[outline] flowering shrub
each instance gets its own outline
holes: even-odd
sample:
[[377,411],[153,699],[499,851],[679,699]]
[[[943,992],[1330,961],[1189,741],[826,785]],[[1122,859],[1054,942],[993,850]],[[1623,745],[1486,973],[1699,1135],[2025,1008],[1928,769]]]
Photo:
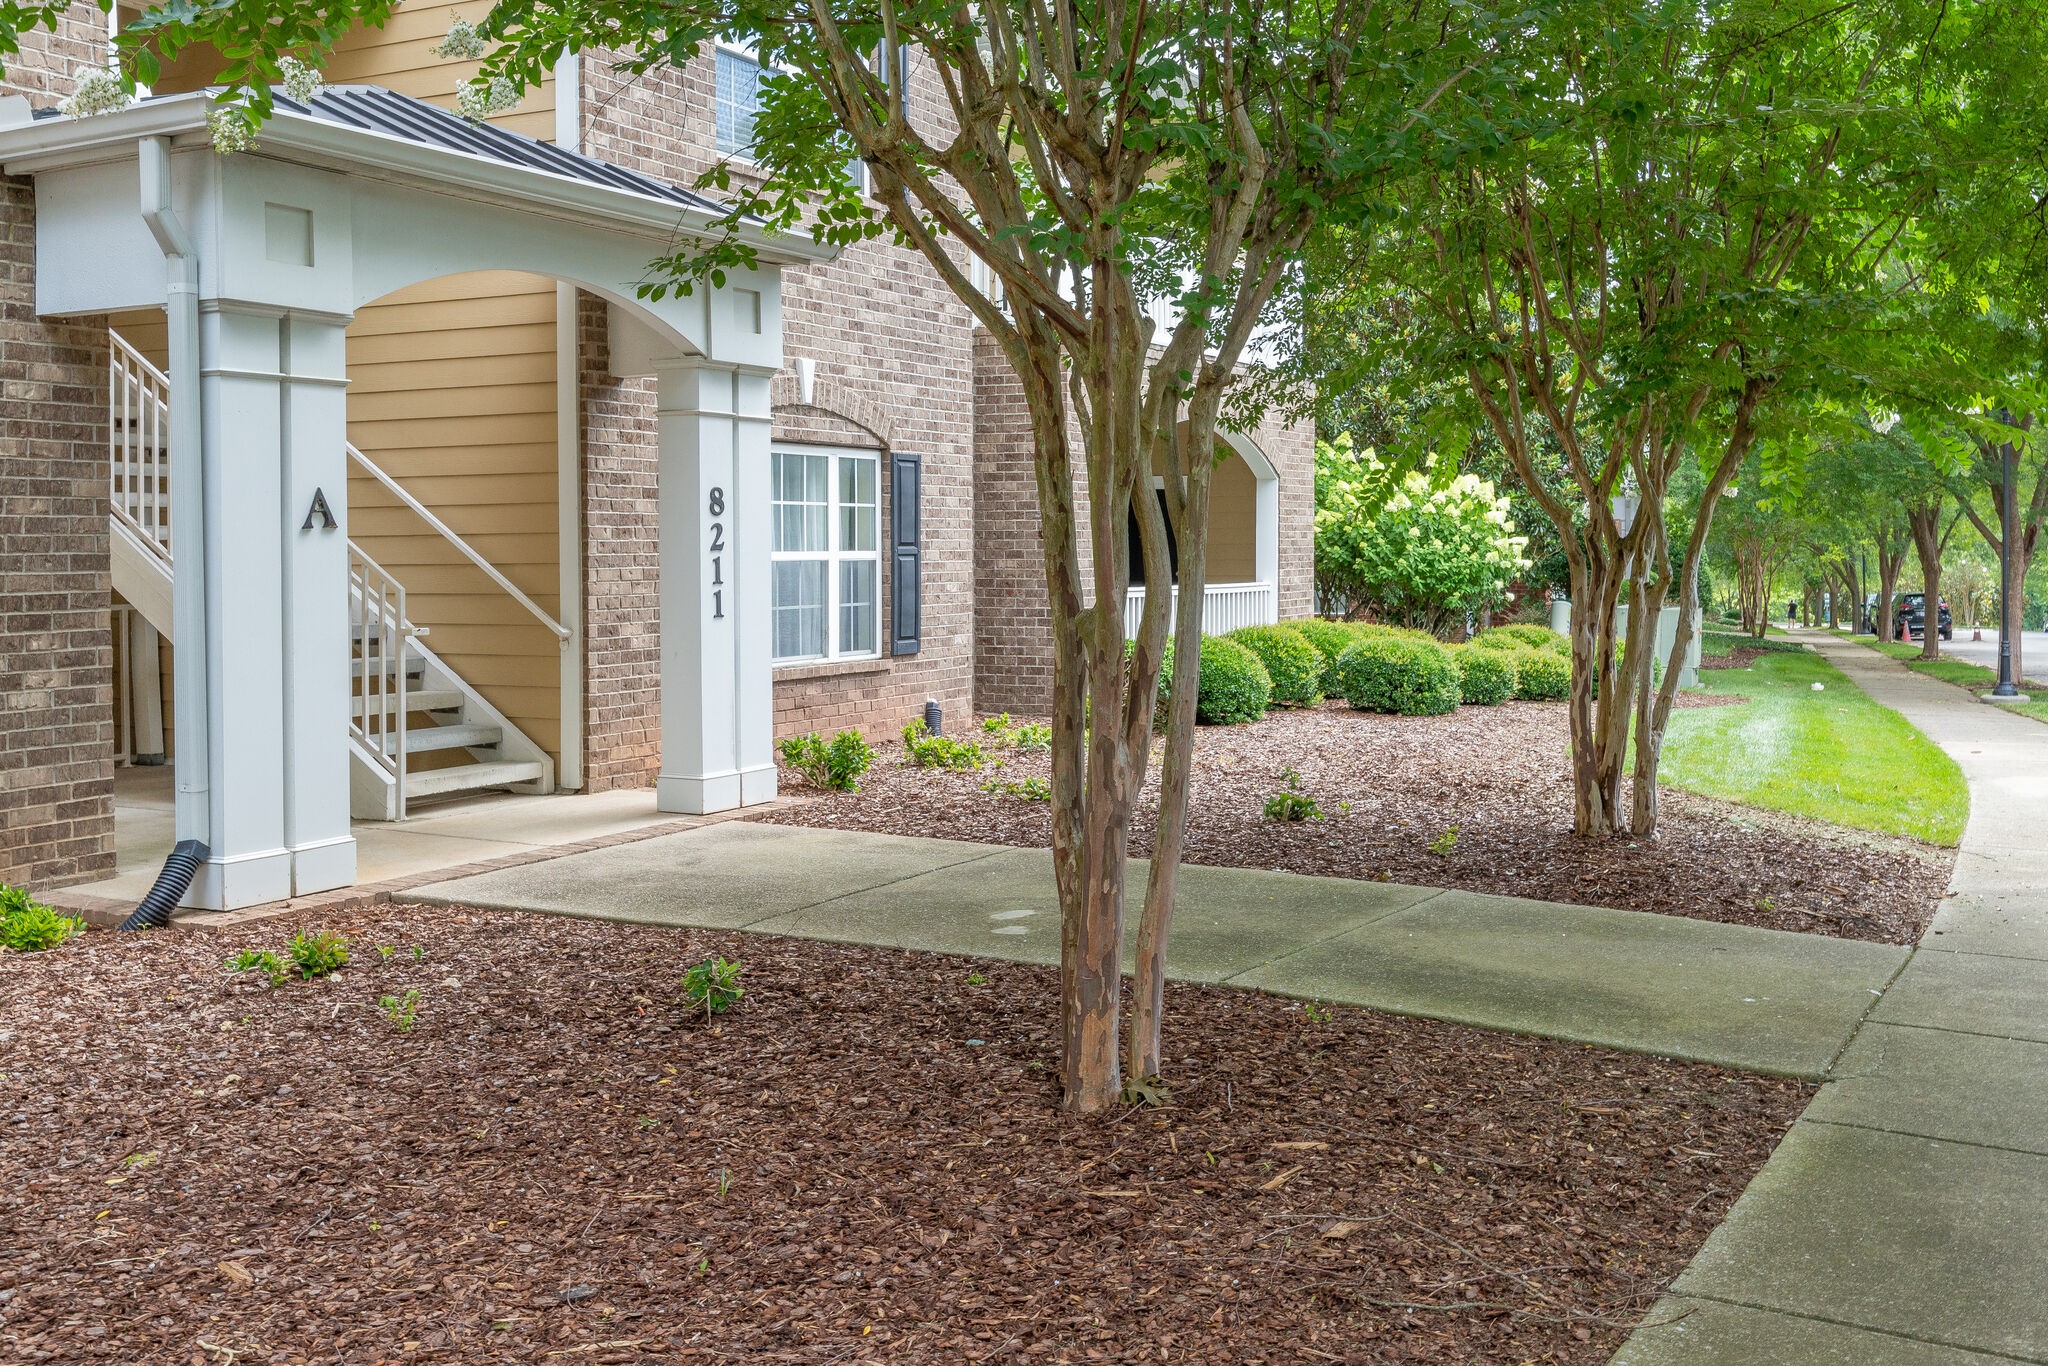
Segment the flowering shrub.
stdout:
[[1249,626],[1230,632],[1226,638],[1244,646],[1257,656],[1265,667],[1272,684],[1272,704],[1282,706],[1311,706],[1321,701],[1324,695],[1321,684],[1324,660],[1318,648],[1290,624]]
[[1483,608],[1505,603],[1510,582],[1530,563],[1522,555],[1528,538],[1517,535],[1508,517],[1508,500],[1475,475],[1466,474],[1440,486],[1418,471],[1399,478],[1369,449],[1355,458],[1341,437],[1339,444],[1319,443],[1317,456],[1316,571],[1322,592],[1390,621],[1435,630]]
[[280,84],[289,98],[300,105],[309,105],[324,84],[321,72],[310,64],[289,56],[283,56],[278,61]]
[[1386,634],[1364,636],[1341,656],[1337,667],[1342,694],[1354,708],[1407,715],[1440,715],[1455,710],[1462,698],[1459,672],[1449,652],[1436,642]]
[[520,85],[504,75],[477,78],[464,83],[457,93],[457,112],[465,119],[472,122],[480,122],[492,115],[513,109],[518,105],[521,95]]
[[219,154],[226,155],[253,150],[257,144],[255,131],[249,112],[239,105],[216,105],[208,111],[207,121],[213,149]]
[[1462,699],[1467,704],[1489,706],[1498,705],[1515,698],[1518,675],[1517,658],[1524,651],[1480,648],[1475,645],[1455,647],[1451,652],[1459,673]]
[[432,54],[445,59],[472,60],[484,56],[485,42],[478,28],[472,23],[457,15],[452,22],[448,32],[441,44],[429,49]]
[[130,104],[130,95],[123,87],[119,70],[93,69],[81,74],[72,94],[58,105],[59,111],[66,116],[81,118],[116,112]]

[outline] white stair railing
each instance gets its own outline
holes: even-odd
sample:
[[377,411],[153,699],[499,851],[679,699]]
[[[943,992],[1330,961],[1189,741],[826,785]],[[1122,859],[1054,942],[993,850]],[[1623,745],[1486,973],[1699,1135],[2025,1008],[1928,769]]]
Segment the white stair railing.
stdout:
[[407,729],[410,713],[408,663],[410,642],[425,631],[412,625],[406,615],[406,594],[403,585],[351,542],[348,547],[350,628],[360,670],[358,693],[351,701],[350,736],[394,782],[397,820],[406,816]]
[[169,384],[165,375],[117,333],[109,331],[109,488],[112,513],[168,565],[171,555],[169,476]]
[[566,645],[574,633],[545,610],[386,472],[351,443],[346,443],[346,451],[353,462],[420,518],[452,547],[555,635],[559,643]]

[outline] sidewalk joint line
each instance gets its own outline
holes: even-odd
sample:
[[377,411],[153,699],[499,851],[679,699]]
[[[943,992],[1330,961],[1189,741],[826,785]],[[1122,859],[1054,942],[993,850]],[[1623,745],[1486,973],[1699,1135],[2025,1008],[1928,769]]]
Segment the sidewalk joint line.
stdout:
[[2048,1357],[2015,1355],[1998,1349],[1971,1345],[1946,1339],[1932,1338],[1808,1312],[1716,1294],[1667,1288],[1666,1293],[1675,1297],[1700,1300],[1864,1332],[1901,1341],[1942,1347],[2035,1366],[2048,1363]]
[[2032,1037],[1981,1030],[1973,1030],[1947,1026],[1900,1020],[1881,1019],[1869,1022],[1877,1025],[1946,1033],[2040,1046],[2048,1046],[2048,1037]]
[[1400,905],[1357,926],[1348,926],[1312,940],[1304,940],[1277,958],[1268,958],[1260,963],[1254,963],[1249,967],[1242,967],[1227,977],[1220,977],[1214,985],[1226,987],[1247,973],[1252,973],[1285,963],[1288,959],[1343,937],[1384,924],[1397,915],[1406,915],[1411,911],[1416,911],[1428,905],[1449,891],[1448,887],[1437,887],[1419,901],[1412,901],[1407,905]]
[[2048,1151],[2015,1147],[1944,1135],[1929,1134],[1906,1130],[1888,1128],[1875,1124],[1824,1118],[1808,1118],[1803,1114],[1794,1122],[1857,1130],[1913,1139],[1920,1141],[1964,1146],[1982,1150],[2007,1153],[2048,1160]]
[[1827,1061],[1822,1071],[1822,1077],[1829,1077],[1870,1020],[1871,1013],[1882,1003],[1884,996],[1918,954],[1918,946],[1911,946],[1902,960],[1872,996],[1845,1037]]

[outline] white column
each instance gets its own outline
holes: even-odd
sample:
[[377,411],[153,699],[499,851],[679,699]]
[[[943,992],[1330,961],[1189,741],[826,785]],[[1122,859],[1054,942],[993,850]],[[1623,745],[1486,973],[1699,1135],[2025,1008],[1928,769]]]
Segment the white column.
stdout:
[[704,813],[767,800],[774,795],[769,603],[768,376],[691,358],[657,366],[658,447],[657,504],[660,555],[662,760],[656,806],[665,812]]
[[[211,909],[231,909],[353,884],[356,854],[348,826],[346,531],[343,319],[210,301],[201,306],[201,362],[208,674],[210,855],[186,902]],[[318,491],[332,517],[314,511]],[[179,711],[197,702],[179,693]]]

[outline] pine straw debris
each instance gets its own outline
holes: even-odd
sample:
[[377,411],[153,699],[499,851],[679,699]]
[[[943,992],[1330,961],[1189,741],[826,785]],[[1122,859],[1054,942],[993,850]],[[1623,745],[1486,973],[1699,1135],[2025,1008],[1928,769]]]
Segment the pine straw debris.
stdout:
[[[1318,708],[1275,712],[1247,726],[1201,728],[1197,738],[1186,862],[1451,888],[1901,944],[1917,943],[1948,883],[1956,851],[1661,789],[1659,838],[1586,841],[1573,836],[1566,704],[1558,702],[1469,707],[1438,717],[1388,717],[1329,702]],[[905,767],[900,745],[882,745],[857,794],[812,792],[786,774],[784,791],[795,798],[758,818],[777,823],[1042,847],[1051,842],[1047,804],[984,789],[985,782],[1050,776],[1049,756],[1001,749],[1002,769],[955,773]],[[1278,823],[1262,815],[1267,800],[1285,787],[1289,767],[1323,814],[1320,820]],[[1134,823],[1132,855],[1151,853],[1158,755]],[[1680,706],[1724,705],[1741,699],[1680,695]]]
[[[1076,1120],[1055,1111],[1054,973],[895,950],[399,905],[320,918],[349,937],[356,959],[338,980],[268,989],[221,972],[233,950],[268,946],[292,926],[89,937],[45,954],[0,957],[0,1360],[15,1362],[808,1362],[1598,1363],[1606,1359],[1713,1227],[1809,1096],[1803,1084],[1344,1008],[1331,1011],[1225,988],[1170,987],[1171,1106]],[[680,1003],[679,971],[713,952],[745,960],[745,1003],[709,1022]],[[370,1003],[419,990],[418,1020],[402,1033]]]

